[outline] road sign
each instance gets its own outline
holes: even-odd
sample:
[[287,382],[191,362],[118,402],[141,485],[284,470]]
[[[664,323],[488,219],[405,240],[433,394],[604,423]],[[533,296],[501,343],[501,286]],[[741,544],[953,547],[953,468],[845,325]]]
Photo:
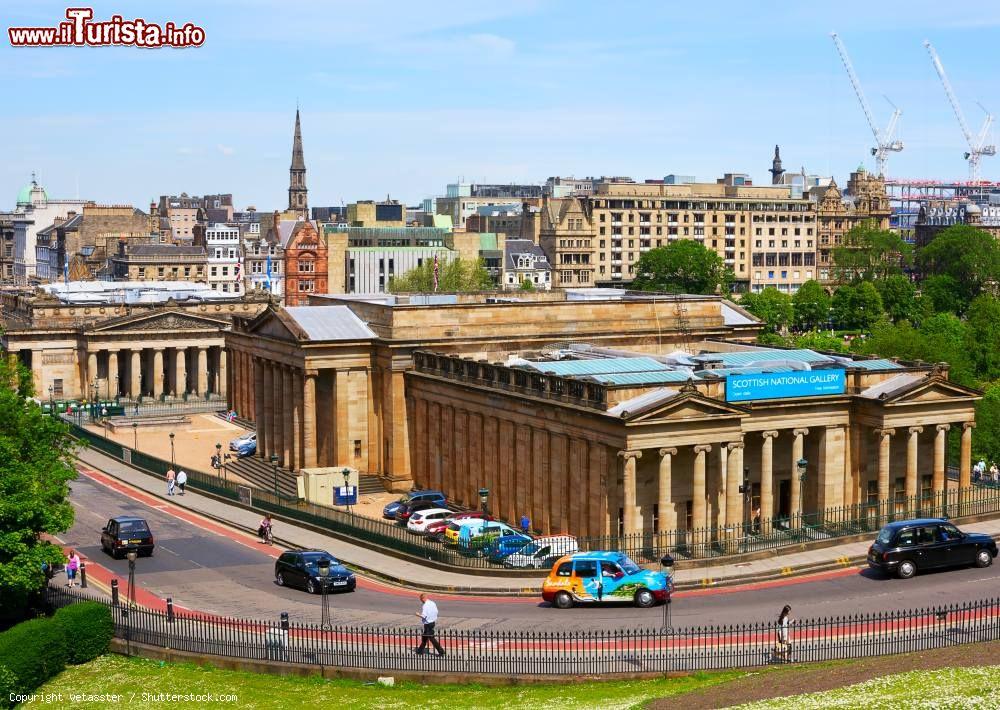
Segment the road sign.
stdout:
[[341,506],[350,506],[357,505],[357,501],[358,495],[356,486],[339,486],[334,489],[334,505]]

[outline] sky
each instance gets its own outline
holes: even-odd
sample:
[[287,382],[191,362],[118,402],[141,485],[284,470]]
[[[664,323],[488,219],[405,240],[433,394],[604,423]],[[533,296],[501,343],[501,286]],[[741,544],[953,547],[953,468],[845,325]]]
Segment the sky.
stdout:
[[[0,37],[0,88],[5,99],[0,124],[4,147],[0,168],[0,209],[12,209],[18,190],[36,173],[49,195],[147,207],[150,198],[163,194],[233,192],[236,208],[282,209],[286,202],[295,106],[301,109],[310,205],[321,206],[388,196],[411,204],[444,192],[449,181],[542,183],[549,176],[627,175],[640,180],[676,173],[712,182],[726,172],[745,172],[765,184],[775,143],[780,145],[785,168],[834,176],[842,186],[860,163],[873,170],[872,136],[829,34],[836,30],[846,45],[875,117],[884,128],[892,111],[883,94],[903,111],[898,132],[906,150],[890,157],[888,176],[915,179],[967,179],[966,143],[922,42],[933,41],[974,133],[985,116],[977,101],[1000,113],[1000,3],[882,2],[843,0],[835,3],[542,0],[326,0],[176,0],[93,2],[95,19],[140,16],[151,22],[195,23],[206,31],[204,46],[185,49],[114,47],[15,48]],[[68,6],[43,0],[4,0],[4,26],[56,26]],[[999,156],[983,158],[982,177],[1000,181]]]

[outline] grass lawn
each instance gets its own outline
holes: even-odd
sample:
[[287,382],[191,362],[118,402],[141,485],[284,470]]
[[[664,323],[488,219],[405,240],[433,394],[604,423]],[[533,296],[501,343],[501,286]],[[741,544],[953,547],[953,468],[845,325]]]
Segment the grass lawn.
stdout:
[[[207,694],[235,696],[233,700],[210,703],[216,707],[265,708],[313,707],[333,703],[338,707],[363,708],[444,708],[451,710],[491,707],[524,710],[539,708],[607,709],[641,707],[653,698],[666,698],[735,679],[745,674],[738,672],[701,673],[689,676],[643,681],[615,681],[505,687],[490,687],[474,685],[424,685],[398,682],[391,688],[349,680],[324,680],[320,678],[284,677],[215,669],[189,664],[162,664],[156,661],[112,655],[107,655],[87,664],[71,667],[40,689],[38,693],[122,694],[122,702],[138,707],[160,707],[165,703],[143,698],[143,693]],[[169,703],[174,707],[204,707],[211,704],[193,699]],[[74,707],[109,707],[108,701],[88,703],[74,703]]]
[[867,710],[906,708],[1000,708],[1000,666],[981,666],[900,673],[833,690],[762,701],[740,706],[741,710],[786,709],[802,710],[836,708],[863,708]]

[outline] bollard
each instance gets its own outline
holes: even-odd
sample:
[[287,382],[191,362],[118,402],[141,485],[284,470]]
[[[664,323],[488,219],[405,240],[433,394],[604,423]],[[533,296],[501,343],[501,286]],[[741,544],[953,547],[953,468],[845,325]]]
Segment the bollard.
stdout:
[[85,590],[88,586],[87,581],[86,569],[86,565],[84,561],[81,561],[79,566],[80,576],[80,588]]
[[111,580],[112,605],[117,606],[119,605],[119,583],[117,578]]
[[168,623],[174,623],[174,610],[173,606],[172,597],[167,597],[166,601],[167,619]]
[[287,632],[289,629],[289,616],[288,612],[281,612],[280,617],[281,629]]

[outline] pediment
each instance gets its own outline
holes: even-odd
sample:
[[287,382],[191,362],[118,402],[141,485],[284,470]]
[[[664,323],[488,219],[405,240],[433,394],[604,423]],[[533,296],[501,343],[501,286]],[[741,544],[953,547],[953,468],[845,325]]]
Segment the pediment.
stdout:
[[217,331],[231,327],[231,322],[227,319],[219,319],[177,309],[114,319],[97,324],[88,330],[93,333],[106,333],[142,331],[146,332],[175,331]]
[[280,308],[268,308],[248,325],[247,332],[257,335],[287,341],[294,342],[308,338],[306,334],[291,317]]
[[982,398],[982,393],[978,390],[960,385],[940,377],[932,377],[923,380],[911,387],[900,391],[881,400],[885,404],[900,405],[933,402],[978,399]]
[[749,414],[745,408],[696,394],[682,392],[663,403],[646,411],[633,415],[626,412],[623,417],[627,422],[632,423],[658,421],[672,421],[676,422],[709,419],[721,417],[740,417]]

